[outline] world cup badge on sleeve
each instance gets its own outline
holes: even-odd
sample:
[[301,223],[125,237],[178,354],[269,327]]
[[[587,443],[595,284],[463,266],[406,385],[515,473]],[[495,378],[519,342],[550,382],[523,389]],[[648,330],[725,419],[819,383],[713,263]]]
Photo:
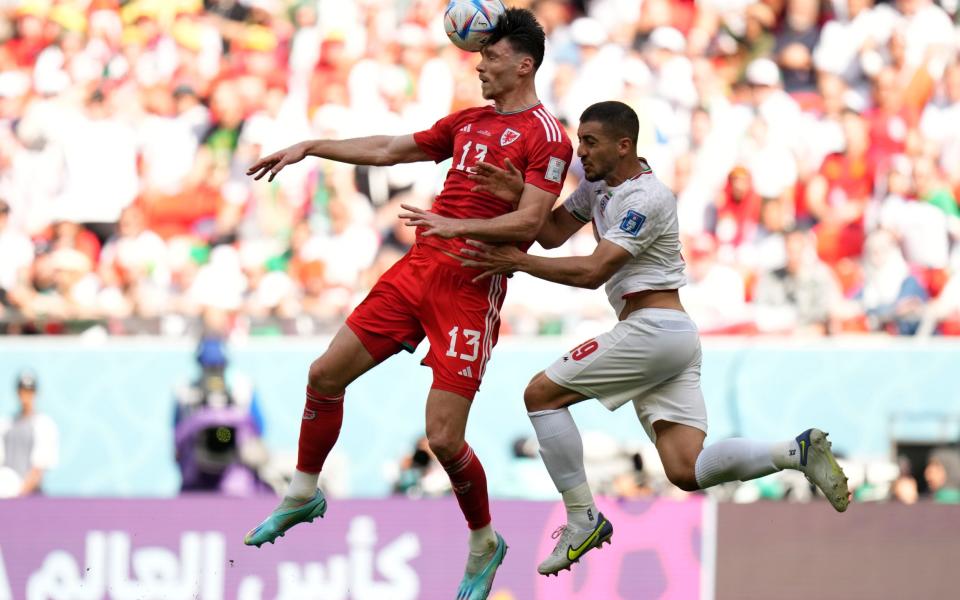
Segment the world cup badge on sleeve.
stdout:
[[551,156],[544,176],[546,180],[557,183],[561,183],[564,170],[566,166],[566,161],[556,157]]
[[620,229],[636,238],[646,220],[646,216],[634,210],[630,209],[620,224]]

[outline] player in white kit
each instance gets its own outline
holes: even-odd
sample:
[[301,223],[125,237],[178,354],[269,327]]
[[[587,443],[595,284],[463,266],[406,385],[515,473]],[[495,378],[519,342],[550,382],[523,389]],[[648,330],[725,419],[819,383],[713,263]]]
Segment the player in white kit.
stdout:
[[[595,288],[603,284],[620,321],[614,328],[574,348],[532,379],[525,391],[525,404],[538,438],[542,459],[565,503],[568,521],[553,552],[537,569],[546,576],[568,568],[584,554],[610,540],[614,527],[596,509],[586,478],[581,437],[567,407],[593,397],[612,411],[630,401],[648,436],[655,444],[669,480],[682,489],[692,491],[735,480],[746,481],[784,469],[801,470],[825,495],[837,511],[846,511],[849,499],[846,477],[834,458],[824,432],[812,428],[785,442],[768,443],[738,438],[723,440],[703,448],[708,421],[700,384],[701,349],[697,327],[681,306],[677,290],[686,283],[679,236],[675,195],[653,173],[646,161],[635,154],[639,120],[632,109],[621,102],[602,102],[589,107],[580,118],[578,151],[587,179],[552,214],[537,239],[546,248],[559,246],[591,219],[599,245],[591,256],[550,258],[528,255],[511,246],[494,246],[471,242],[475,249],[464,249],[463,265],[487,269],[483,276],[521,271],[546,280],[578,287]],[[473,178],[484,189],[506,198],[518,198],[523,186],[519,171],[480,164]]]

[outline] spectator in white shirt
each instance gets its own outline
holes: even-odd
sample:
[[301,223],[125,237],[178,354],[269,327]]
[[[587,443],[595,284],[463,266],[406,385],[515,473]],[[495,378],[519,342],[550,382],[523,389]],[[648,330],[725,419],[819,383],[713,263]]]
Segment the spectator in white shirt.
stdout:
[[40,493],[45,472],[57,465],[59,452],[58,430],[56,425],[50,417],[37,411],[35,405],[37,390],[37,376],[29,371],[23,371],[18,376],[16,382],[16,391],[19,403],[19,410],[12,421],[4,424],[0,422],[0,498],[30,495]]

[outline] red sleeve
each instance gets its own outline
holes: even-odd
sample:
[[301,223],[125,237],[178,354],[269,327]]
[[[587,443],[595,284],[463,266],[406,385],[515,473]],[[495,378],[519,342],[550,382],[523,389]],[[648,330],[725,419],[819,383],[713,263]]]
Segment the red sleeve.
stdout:
[[432,160],[438,163],[451,157],[453,153],[454,134],[456,130],[455,126],[461,112],[457,112],[440,119],[430,129],[414,133],[414,140],[418,147]]
[[573,153],[572,145],[567,137],[563,136],[559,141],[552,141],[543,136],[537,136],[529,140],[527,150],[529,158],[524,175],[524,181],[559,197]]

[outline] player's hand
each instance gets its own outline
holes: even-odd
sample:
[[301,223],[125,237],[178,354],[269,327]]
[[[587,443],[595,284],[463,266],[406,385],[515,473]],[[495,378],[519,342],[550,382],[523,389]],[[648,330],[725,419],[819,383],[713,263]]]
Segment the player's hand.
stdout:
[[261,158],[249,168],[246,173],[248,176],[253,175],[255,180],[259,180],[268,172],[270,173],[268,181],[272,181],[278,172],[287,165],[296,163],[305,158],[309,146],[309,142],[301,142],[269,155]]
[[405,225],[411,227],[423,227],[421,234],[426,237],[435,236],[447,239],[462,236],[460,220],[446,217],[406,204],[400,204],[406,212],[400,213],[399,218],[405,220]]
[[478,162],[471,169],[471,174],[467,177],[478,184],[471,189],[476,192],[486,192],[512,203],[515,208],[518,204],[524,188],[524,182],[522,173],[512,163],[509,159],[504,159],[505,170],[485,162]]
[[464,247],[459,250],[462,257],[458,257],[462,266],[485,270],[479,275],[472,280],[475,282],[490,276],[500,274],[513,274],[519,267],[526,254],[513,245],[494,246],[474,240],[467,240],[466,243],[473,248]]

